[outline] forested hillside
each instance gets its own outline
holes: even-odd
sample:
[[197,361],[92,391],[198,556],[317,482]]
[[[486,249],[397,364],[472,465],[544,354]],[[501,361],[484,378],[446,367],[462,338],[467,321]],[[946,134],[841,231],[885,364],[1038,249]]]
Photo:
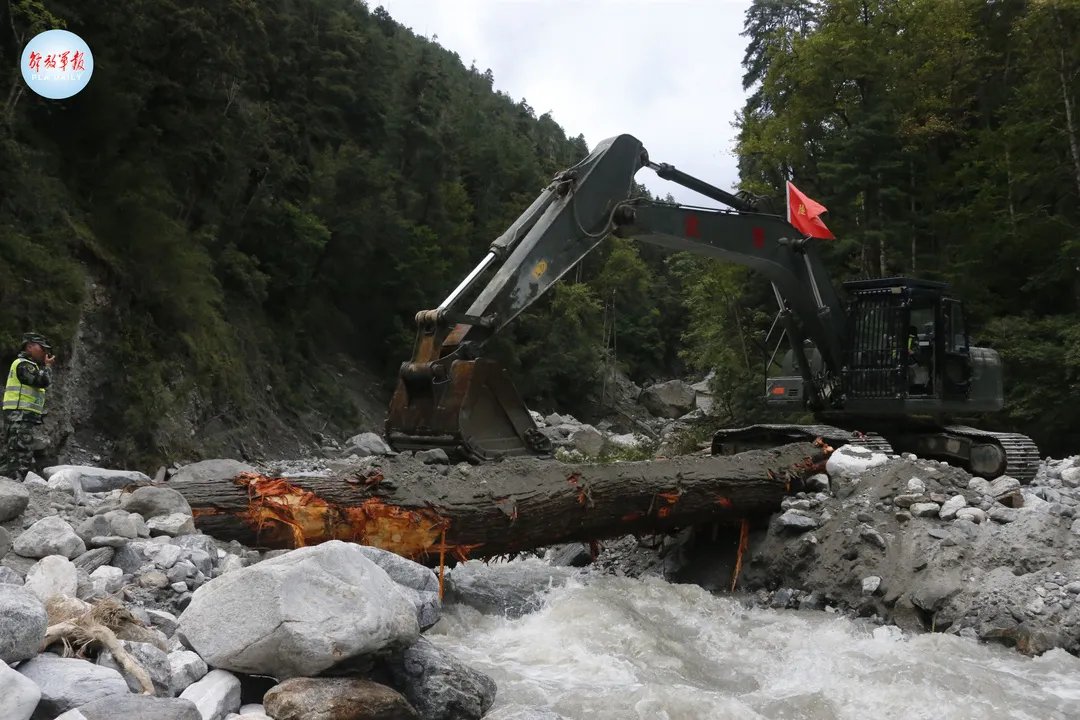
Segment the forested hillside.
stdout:
[[[183,413],[195,431],[212,418],[236,420],[258,412],[267,385],[283,407],[333,406],[341,397],[319,359],[339,351],[373,367],[389,384],[411,350],[414,313],[437,304],[556,172],[588,153],[582,138],[569,138],[549,116],[537,117],[527,104],[492,90],[492,71],[464,67],[457,55],[400,27],[385,12],[351,0],[225,0],[201,3],[143,0],[91,3],[15,0],[0,7],[0,64],[9,69],[0,74],[0,345],[7,351],[26,327],[57,337],[64,360],[92,281],[108,295],[107,373],[114,381],[103,392],[93,419],[118,443],[118,460],[148,459],[182,451],[168,425]],[[643,373],[667,368],[650,289],[656,281],[631,247],[617,247],[589,260],[596,291],[567,286],[549,299],[564,322],[542,308],[505,347],[532,399],[570,400],[581,386],[583,364],[596,364],[603,331],[600,292],[633,299],[623,303],[625,358]],[[17,59],[27,40],[48,27],[67,27],[86,39],[94,54],[96,69],[88,89],[68,101],[45,101],[24,88]],[[342,403],[338,413],[347,428],[349,408]]]
[[[998,348],[1006,360],[1007,410],[995,425],[1025,430],[1048,452],[1076,452],[1080,447],[1080,106],[1080,4],[1074,0],[1023,2],[907,0],[754,0],[746,16],[744,78],[748,99],[738,119],[740,170],[744,188],[780,197],[787,178],[830,209],[824,220],[840,239],[827,245],[837,279],[907,275],[950,281],[966,304],[972,341]],[[745,308],[768,308],[758,280],[737,269],[704,269],[689,295],[694,313],[689,349],[700,363],[718,362],[734,379],[749,374],[731,345],[714,341],[717,335],[738,333],[737,323],[719,326],[709,319],[723,297],[737,296]]]
[[[343,354],[391,383],[412,345],[414,312],[437,304],[555,173],[588,153],[583,137],[494,88],[492,70],[464,66],[457,55],[399,26],[384,10],[352,0],[121,0],[94,3],[12,0],[0,8],[0,215],[0,348],[7,352],[30,326],[57,338],[62,361],[91,318],[101,339],[103,385],[96,390],[90,421],[111,442],[116,462],[145,462],[199,452],[203,429],[224,422],[258,432],[260,414],[320,410],[343,432],[354,415],[324,359]],[[1080,363],[1080,115],[1080,4],[925,0],[754,0],[746,18],[745,105],[738,118],[743,188],[778,197],[786,178],[829,207],[825,221],[840,238],[828,250],[837,279],[903,274],[951,280],[966,301],[977,340],[998,348],[1008,360],[1010,408],[997,424],[1027,430],[1046,450],[1080,449],[1076,396]],[[763,357],[759,348],[773,313],[768,285],[740,269],[610,240],[515,326],[497,347],[532,406],[571,408],[592,388],[614,325],[619,364],[637,381],[717,368],[718,423],[759,418]],[[27,39],[49,27],[67,27],[87,39],[96,67],[88,89],[68,101],[47,101],[26,90],[16,65]]]

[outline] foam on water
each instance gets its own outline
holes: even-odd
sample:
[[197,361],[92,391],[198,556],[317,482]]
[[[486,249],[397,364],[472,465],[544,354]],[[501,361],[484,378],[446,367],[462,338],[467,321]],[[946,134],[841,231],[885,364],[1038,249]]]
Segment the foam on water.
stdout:
[[903,635],[898,629],[872,628],[829,614],[745,609],[731,599],[713,596],[695,585],[674,585],[661,580],[596,577],[552,590],[542,610],[517,619],[485,615],[465,606],[446,606],[443,620],[426,635],[496,681],[500,687],[494,708],[545,708],[570,718],[674,720],[680,719],[859,720],[920,720],[1067,720],[1080,717],[1080,660],[1059,649],[1032,660],[1010,650],[944,634]]

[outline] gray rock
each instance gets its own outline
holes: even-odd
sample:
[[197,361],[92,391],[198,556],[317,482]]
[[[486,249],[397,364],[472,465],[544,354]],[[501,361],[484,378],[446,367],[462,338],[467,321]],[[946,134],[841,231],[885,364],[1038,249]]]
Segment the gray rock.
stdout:
[[988,513],[990,519],[1000,523],[1009,523],[1013,522],[1018,518],[1017,510],[999,505],[995,505]]
[[22,586],[24,582],[23,576],[13,569],[6,566],[0,565],[0,584],[10,584],[18,586]]
[[121,507],[129,512],[137,513],[147,520],[157,517],[177,513],[188,515],[192,514],[191,508],[185,497],[173,488],[158,486],[145,486],[121,497]]
[[150,531],[151,535],[165,535],[171,537],[194,534],[196,530],[191,514],[174,513],[167,515],[152,518],[145,523]]
[[830,481],[828,475],[824,473],[818,473],[809,477],[805,482],[806,489],[811,492],[830,492]]
[[968,483],[968,489],[980,495],[991,495],[991,483],[985,479],[980,477],[972,477]]
[[150,484],[150,479],[146,474],[137,471],[104,469],[90,466],[66,465],[48,467],[44,469],[45,476],[50,483],[58,477],[68,477],[77,480],[85,492],[98,493],[120,489],[135,484]]
[[139,585],[143,587],[159,589],[163,589],[167,587],[171,584],[169,578],[162,572],[155,570],[143,574],[139,576],[138,581]]
[[419,451],[415,453],[416,459],[420,460],[426,465],[436,464],[445,465],[449,463],[449,458],[444,450],[440,448],[435,448],[427,450]]
[[1017,502],[1022,502],[1021,498],[1021,485],[1018,480],[1006,475],[997,478],[991,482],[988,494],[996,499],[997,501],[1012,507],[1017,507]]
[[906,484],[906,490],[907,494],[921,495],[925,493],[927,489],[924,481],[920,478],[916,477],[911,477]]
[[153,548],[156,554],[155,544],[149,541],[134,540],[116,549],[112,564],[122,569],[125,574],[136,575],[145,569],[149,570],[154,566],[147,551]]
[[11,550],[13,543],[10,533],[0,525],[0,559]]
[[979,508],[965,507],[957,511],[956,516],[956,520],[966,520],[978,524],[980,524],[987,520],[987,514]]
[[638,399],[640,403],[646,407],[650,413],[657,417],[675,419],[689,412],[695,408],[696,391],[682,380],[672,380],[666,382],[653,385],[643,390]]
[[1070,467],[1061,471],[1061,478],[1062,482],[1066,487],[1075,488],[1080,487],[1080,467]]
[[513,572],[507,572],[505,567],[489,565],[477,559],[454,566],[445,580],[446,602],[465,604],[485,614],[498,614],[510,617],[518,617],[536,611],[544,604],[544,594],[552,588],[564,585],[574,572],[567,568],[551,566],[538,561],[528,560],[516,564]]
[[175,632],[178,620],[176,616],[171,613],[165,611],[147,608],[146,613],[151,624],[159,629],[167,636],[171,637]]
[[910,511],[914,517],[935,517],[939,514],[940,506],[936,503],[916,503],[910,506]]
[[1075,581],[1067,584],[1064,588],[1065,591],[1072,594],[1080,594],[1080,581]]
[[11,520],[22,514],[28,506],[30,497],[27,488],[22,484],[6,478],[0,478],[0,522]]
[[954,519],[959,509],[966,507],[967,503],[966,498],[962,495],[955,495],[947,500],[941,507],[939,511],[939,518],[946,520]]
[[43,603],[55,595],[75,597],[78,587],[78,571],[72,562],[65,557],[58,555],[52,555],[42,559],[30,568],[25,579],[24,588],[36,595]]
[[193,481],[208,482],[218,482],[231,481],[238,475],[245,472],[257,472],[257,468],[242,462],[230,459],[209,459],[183,466],[173,473],[169,482],[173,484],[180,484]]
[[208,666],[197,653],[187,650],[182,650],[169,653],[167,657],[170,667],[170,689],[172,696],[180,695],[185,689],[205,676],[208,671]]
[[370,432],[366,432],[355,435],[346,441],[344,455],[355,454],[361,457],[387,455],[393,454],[392,450],[382,437],[375,433]]
[[203,720],[224,720],[225,716],[238,710],[241,704],[241,685],[239,679],[231,673],[216,669],[206,674],[202,679],[190,685],[181,693],[180,698],[188,700],[195,704]]
[[112,696],[91,702],[61,715],[55,720],[203,720],[196,705],[188,700],[177,698],[164,698],[133,694]]
[[817,521],[813,518],[793,510],[790,510],[779,516],[778,521],[781,528],[797,532],[805,532],[816,528],[818,525]]
[[[167,544],[158,546],[157,552],[153,556],[153,561],[154,565],[162,570],[168,570],[176,565],[180,561],[184,554],[185,550],[175,545]],[[187,561],[183,561],[185,565],[190,566],[193,571],[189,574],[194,574],[194,565]]]
[[47,624],[47,615],[42,601],[30,591],[13,584],[0,584],[0,659],[7,663],[13,663],[34,657],[39,651],[44,640]]
[[18,671],[36,684],[41,692],[41,699],[33,718],[53,718],[69,710],[112,695],[128,695],[128,687],[121,675],[114,670],[96,665],[88,661],[74,658],[63,658],[51,653],[43,653],[20,665]]
[[901,508],[909,508],[916,504],[925,502],[927,498],[925,494],[906,494],[902,495],[897,495],[893,500],[895,505]]
[[433,720],[479,720],[493,704],[497,689],[496,682],[486,675],[470,668],[421,636],[411,647],[395,655],[387,665],[395,687],[404,695],[423,718]]
[[[29,720],[38,704],[41,697],[41,692],[33,681],[9,667],[6,662],[0,659],[0,717],[4,720]],[[0,625],[4,622],[0,618]]]
[[419,634],[415,608],[389,576],[354,544],[331,540],[313,547],[302,548],[219,577],[198,589],[179,619],[178,635],[211,665],[240,672],[270,675],[279,679],[315,675],[345,659],[411,643]]
[[[121,640],[123,646],[141,667],[147,671],[154,686],[155,694],[159,697],[171,697],[170,687],[171,677],[171,670],[169,658],[165,652],[150,643]],[[134,693],[142,693],[142,687],[134,677],[127,674],[122,670],[119,664],[108,650],[103,650],[98,656],[96,664],[113,669],[122,674],[129,688]]]
[[873,595],[880,587],[882,580],[879,576],[869,576],[862,579],[862,591],[863,595]]
[[881,549],[886,549],[886,542],[880,533],[876,529],[864,524],[859,529],[859,537],[864,541]]
[[118,568],[106,565],[96,569],[90,575],[90,580],[94,590],[94,595],[101,596],[117,592],[123,585],[123,571]]
[[58,516],[48,516],[37,521],[23,532],[15,541],[13,548],[16,553],[24,557],[33,558],[42,558],[53,555],[60,555],[66,558],[73,558],[86,552],[86,546],[68,523]]
[[429,628],[438,621],[441,611],[438,577],[433,570],[394,553],[371,546],[357,546],[369,559],[385,571],[404,593],[416,610],[417,618],[421,630]]
[[266,712],[277,720],[341,720],[365,718],[395,720],[420,720],[420,717],[401,694],[387,686],[364,679],[352,677],[335,677],[331,678],[294,678],[283,682],[269,690],[263,698]]
[[604,447],[604,437],[596,428],[591,425],[583,425],[573,431],[569,437],[570,443],[573,447],[581,452],[586,457],[596,457],[600,455]]

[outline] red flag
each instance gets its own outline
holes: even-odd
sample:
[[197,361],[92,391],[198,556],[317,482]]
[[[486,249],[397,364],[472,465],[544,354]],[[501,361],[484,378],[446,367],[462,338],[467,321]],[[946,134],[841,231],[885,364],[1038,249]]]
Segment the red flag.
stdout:
[[828,210],[823,205],[809,198],[788,181],[787,186],[787,221],[806,236],[824,239],[835,239],[835,237],[822,221],[819,216]]

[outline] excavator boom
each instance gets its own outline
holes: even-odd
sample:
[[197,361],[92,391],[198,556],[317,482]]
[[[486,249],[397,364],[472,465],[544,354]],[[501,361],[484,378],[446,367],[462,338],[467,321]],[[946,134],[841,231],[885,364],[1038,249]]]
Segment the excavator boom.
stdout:
[[[651,162],[641,142],[628,134],[605,140],[582,162],[558,174],[513,224],[492,243],[486,256],[437,308],[416,314],[417,334],[412,360],[402,365],[385,429],[390,443],[399,450],[441,447],[465,458],[481,460],[551,451],[550,441],[540,433],[505,371],[492,361],[479,358],[484,342],[523,312],[610,234],[741,263],[756,269],[771,280],[778,298],[788,306],[784,327],[799,348],[807,338],[822,352],[831,377],[839,377],[844,328],[842,307],[810,243],[780,216],[755,212],[763,200],[743,194],[733,195],[667,165]],[[630,197],[636,173],[647,166],[657,174],[735,208],[736,212],[688,207]],[[831,380],[814,376],[807,356],[798,358],[813,402],[826,404]],[[463,312],[458,307],[485,275],[491,277]]]

